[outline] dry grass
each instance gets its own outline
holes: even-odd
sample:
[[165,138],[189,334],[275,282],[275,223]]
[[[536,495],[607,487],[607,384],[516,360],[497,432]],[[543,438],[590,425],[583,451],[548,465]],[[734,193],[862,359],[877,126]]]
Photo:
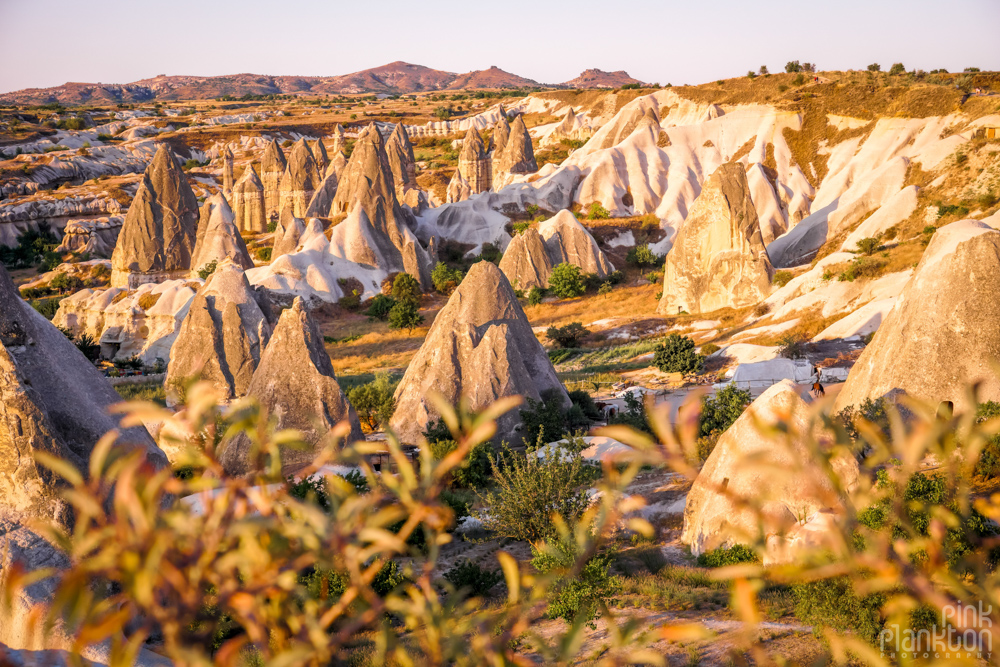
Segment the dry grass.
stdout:
[[561,326],[574,322],[590,323],[596,320],[614,317],[635,318],[639,314],[649,315],[655,312],[657,303],[655,297],[662,287],[654,284],[617,286],[607,297],[591,295],[570,299],[564,299],[552,302],[544,302],[535,306],[525,306],[525,313],[533,326]]
[[152,292],[141,295],[138,301],[139,307],[146,311],[153,307],[158,301],[162,293],[150,293]]

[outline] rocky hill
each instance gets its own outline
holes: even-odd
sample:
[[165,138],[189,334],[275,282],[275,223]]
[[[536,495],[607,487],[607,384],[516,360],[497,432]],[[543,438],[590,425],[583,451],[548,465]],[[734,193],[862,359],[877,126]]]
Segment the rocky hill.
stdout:
[[635,84],[643,85],[641,81],[632,77],[623,70],[608,72],[598,69],[586,69],[579,76],[563,83],[562,86],[573,88],[618,88],[624,85]]

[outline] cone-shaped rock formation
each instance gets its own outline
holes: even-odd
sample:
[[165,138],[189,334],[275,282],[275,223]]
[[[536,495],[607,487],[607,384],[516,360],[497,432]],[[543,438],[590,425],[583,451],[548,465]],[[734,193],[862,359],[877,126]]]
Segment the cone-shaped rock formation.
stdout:
[[[536,338],[510,284],[499,269],[490,262],[477,262],[437,316],[424,342],[410,364],[396,392],[396,409],[390,424],[404,442],[415,443],[430,422],[438,416],[428,397],[435,391],[454,405],[464,393],[473,411],[480,411],[501,397],[518,395],[537,400],[547,391],[557,392],[568,407],[569,399],[544,349]],[[515,410],[498,419],[497,432],[500,437],[511,439],[520,420],[519,410]]]
[[[296,298],[292,307],[283,312],[251,382],[247,395],[257,400],[276,422],[279,429],[295,429],[303,433],[304,441],[318,448],[324,444],[324,438],[335,425],[346,420],[352,428],[348,440],[352,442],[364,439],[356,413],[340,389],[328,354],[324,348],[322,335],[309,315],[301,298]],[[240,475],[251,472],[250,441],[242,436],[233,441],[222,454],[222,461],[229,474]],[[286,471],[293,471],[308,463],[315,456],[315,451],[283,450],[281,460]]]
[[163,144],[158,149],[151,163],[146,169],[127,214],[112,257],[112,286],[134,288],[143,283],[156,282],[188,276],[196,239],[199,214],[197,200],[175,157],[167,145]]
[[244,231],[254,233],[263,233],[267,231],[267,221],[265,209],[263,185],[252,165],[248,164],[240,179],[234,186],[232,197],[235,222],[238,228]]
[[268,222],[276,220],[281,210],[280,203],[281,199],[279,189],[281,179],[287,167],[287,160],[278,142],[273,139],[267,146],[261,159],[261,170],[260,175],[264,190],[265,214]]
[[208,198],[200,211],[200,218],[195,248],[192,258],[192,271],[194,275],[213,261],[218,262],[228,258],[244,270],[254,266],[244,241],[235,223],[234,213],[223,195],[219,193]]
[[858,406],[867,399],[894,398],[902,394],[930,403],[932,408],[942,401],[951,401],[956,409],[963,411],[977,407],[968,403],[967,386],[980,381],[978,401],[1000,401],[1000,383],[990,365],[1000,358],[1000,298],[1000,234],[981,221],[965,220],[941,227],[932,238],[909,282],[852,369],[837,399],[837,410],[853,405]]
[[771,281],[774,271],[763,243],[757,213],[752,201],[743,164],[728,163],[722,165],[705,183],[677,236],[666,262],[663,294],[657,309],[660,314],[674,315],[683,310],[690,313],[708,312],[725,307],[740,308],[760,302],[769,294]]

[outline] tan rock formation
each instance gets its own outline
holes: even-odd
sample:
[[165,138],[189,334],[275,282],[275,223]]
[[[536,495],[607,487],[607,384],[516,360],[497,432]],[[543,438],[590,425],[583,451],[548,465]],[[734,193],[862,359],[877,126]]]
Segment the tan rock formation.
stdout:
[[388,272],[404,271],[417,278],[425,290],[430,287],[430,257],[409,228],[408,215],[399,204],[395,191],[392,173],[381,136],[374,125],[370,125],[359,136],[354,146],[351,157],[340,178],[330,215],[349,213],[360,203],[377,232],[376,240],[387,263],[382,269]]
[[232,196],[235,221],[238,228],[246,232],[255,233],[263,233],[267,231],[267,221],[263,185],[252,165],[248,164],[243,174],[234,187]]
[[222,155],[223,165],[223,192],[228,196],[233,191],[234,183],[234,157],[228,145]]
[[[436,317],[426,339],[409,365],[396,392],[396,409],[390,425],[405,443],[416,443],[428,424],[438,416],[428,397],[435,391],[454,405],[464,393],[472,410],[479,411],[502,397],[518,395],[537,400],[547,391],[557,392],[568,407],[569,399],[544,350],[536,338],[510,284],[499,269],[490,262],[478,262],[472,266],[465,278]],[[516,441],[515,427],[521,422],[518,408],[498,419],[497,436]]]
[[287,167],[287,160],[278,142],[272,139],[265,149],[261,162],[261,170],[260,175],[264,191],[265,211],[266,221],[276,220],[280,214],[281,208],[280,204],[281,200],[279,189],[281,179]]
[[602,279],[615,270],[613,266],[600,249],[596,241],[590,233],[569,210],[563,209],[551,218],[538,224],[538,232],[543,240],[551,262],[553,266],[563,263],[569,263],[580,267],[584,273],[594,274]]
[[280,209],[290,208],[293,214],[298,217],[305,216],[308,206],[319,183],[317,166],[305,139],[300,139],[293,147],[288,159],[285,171],[281,178],[279,189],[280,194],[279,205]]
[[549,276],[553,268],[562,263],[569,263],[580,267],[584,273],[593,274],[602,279],[608,276],[615,269],[587,229],[579,223],[570,211],[564,209],[555,216],[538,224],[537,229],[530,228],[512,240],[498,265],[511,283],[521,289],[529,289],[533,287],[547,288]]
[[1000,335],[996,326],[1000,316],[1000,234],[981,221],[964,220],[941,227],[932,238],[909,282],[852,369],[836,401],[836,410],[852,405],[858,406],[866,399],[895,398],[903,394],[928,403],[933,410],[941,401],[951,401],[958,412],[976,408],[968,402],[966,388],[978,381],[978,401],[1000,401],[1000,382],[991,367],[1000,356]]
[[397,197],[401,199],[407,190],[416,187],[416,179],[415,175],[416,167],[413,149],[404,125],[401,121],[396,126],[386,142],[386,151],[395,186]]
[[[492,182],[493,190],[498,190],[510,183],[512,175],[537,172],[538,168],[535,159],[530,135],[524,123],[522,116],[518,115],[510,128],[510,132],[497,159],[498,148],[494,149]],[[498,140],[497,147],[501,145]]]
[[[65,554],[35,531],[30,522],[37,520],[72,524],[73,515],[62,495],[66,485],[60,477],[36,461],[36,452],[56,455],[87,479],[91,454],[96,443],[106,434],[119,428],[118,445],[141,452],[153,471],[167,467],[168,461],[143,427],[122,428],[119,417],[109,413],[108,408],[122,400],[115,390],[65,335],[21,299],[6,270],[0,266],[0,581],[5,581],[12,563],[17,562],[29,575],[43,568],[61,569],[69,564]],[[74,640],[60,620],[50,627],[41,623],[54,594],[54,578],[48,576],[16,591],[3,591],[11,600],[0,609],[0,644],[11,649],[69,649]],[[135,665],[152,666],[149,652],[141,651]],[[88,647],[73,652],[92,659],[99,650]],[[36,656],[42,664],[50,664],[47,657]]]
[[[104,434],[120,427],[119,418],[109,414],[106,408],[122,400],[109,383],[62,332],[23,301],[5,269],[0,266],[0,511],[12,511],[22,516],[67,519],[65,503],[59,498],[61,479],[36,462],[33,453],[39,451],[60,456],[87,476],[90,451]],[[166,459],[143,428],[123,429],[119,442],[143,450],[150,463],[158,468],[167,465]]]
[[197,234],[198,206],[195,196],[174,155],[166,144],[161,144],[144,174],[128,211],[112,257],[112,286],[133,288],[146,282],[157,282],[186,276],[191,267],[191,261]]
[[493,168],[495,170],[500,157],[502,154],[509,138],[511,129],[505,111],[501,104],[500,111],[500,117],[494,125],[491,138],[492,148],[492,159],[494,163]]
[[331,153],[338,153],[343,152],[346,147],[346,134],[342,126],[338,123],[331,135],[332,145]]
[[329,163],[329,158],[324,144],[322,139],[317,139],[309,143],[309,146],[320,177],[321,179]]
[[90,219],[69,220],[63,230],[63,240],[55,252],[66,253],[88,254],[92,257],[103,258],[110,258],[114,250],[119,235],[124,222],[124,217],[116,215]]
[[[307,311],[301,298],[296,298],[292,307],[283,312],[251,381],[247,395],[257,400],[272,418],[276,419],[278,429],[295,429],[302,433],[304,441],[312,446],[313,450],[282,450],[282,464],[286,472],[291,472],[309,463],[321,447],[326,445],[329,432],[335,425],[346,421],[350,427],[348,442],[364,440],[357,415],[339,387],[329,356],[324,347],[322,335]],[[222,454],[223,465],[231,475],[244,475],[255,469],[250,458],[250,441],[242,435],[229,444]]]
[[182,389],[185,383],[195,376],[212,383],[227,400],[241,396],[246,392],[270,334],[270,327],[256,295],[240,266],[228,260],[222,262],[193,300],[173,347],[165,384],[171,392]]
[[282,255],[290,253],[295,251],[305,230],[305,223],[303,219],[291,215],[290,209],[286,208],[282,212],[278,225],[274,234],[275,241],[272,250],[272,262]]
[[573,141],[586,141],[592,134],[591,129],[584,124],[581,116],[577,115],[571,106],[567,110],[562,120],[545,138],[542,142],[543,145],[548,146],[557,145],[564,140]]
[[192,276],[197,277],[199,271],[214,261],[218,263],[225,259],[229,259],[245,270],[254,266],[244,241],[235,223],[235,217],[224,196],[220,193],[208,198],[200,210],[200,217],[195,248],[192,258]]
[[807,433],[809,428],[808,409],[799,394],[800,388],[789,379],[765,390],[721,437],[706,461],[687,496],[681,540],[697,555],[716,548],[755,543],[762,529],[768,542],[770,562],[792,560],[800,521],[806,524],[824,523],[845,515],[846,501],[841,492],[858,484],[857,462],[850,455],[831,461],[837,482],[833,483],[815,462],[808,448],[801,439],[775,439],[762,435],[755,422],[769,426],[784,420],[799,434]]
[[739,308],[760,302],[769,294],[771,278],[774,271],[763,244],[756,210],[751,199],[744,168],[740,163],[728,163],[721,166],[705,183],[699,196],[695,201],[667,257],[663,293],[657,311],[662,314],[674,315],[683,310],[690,313],[708,312],[725,307]]
[[503,255],[499,264],[499,268],[507,278],[511,285],[518,289],[526,290],[534,287],[547,288],[549,276],[553,267],[543,241],[536,228],[531,227],[520,234],[514,236]]
[[465,136],[458,162],[458,167],[448,188],[448,202],[461,201],[471,195],[489,190],[492,184],[492,166],[481,137],[475,127],[470,127]]

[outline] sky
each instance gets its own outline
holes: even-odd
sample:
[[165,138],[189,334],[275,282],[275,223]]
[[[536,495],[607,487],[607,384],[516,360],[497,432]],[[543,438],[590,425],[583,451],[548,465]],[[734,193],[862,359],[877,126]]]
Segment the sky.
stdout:
[[885,69],[899,61],[908,68],[960,70],[968,66],[1000,71],[1000,0],[840,0],[836,2],[627,0],[522,1],[384,0],[238,0],[107,1],[96,4],[75,0],[0,0],[0,92],[78,82],[126,83],[162,74],[203,76],[242,73],[327,76],[349,73],[399,60],[455,72],[497,67],[548,84],[572,79],[585,69],[621,70],[650,83],[696,84],[741,75],[765,65],[780,72],[788,60],[810,61],[827,70],[863,69],[875,61]]

